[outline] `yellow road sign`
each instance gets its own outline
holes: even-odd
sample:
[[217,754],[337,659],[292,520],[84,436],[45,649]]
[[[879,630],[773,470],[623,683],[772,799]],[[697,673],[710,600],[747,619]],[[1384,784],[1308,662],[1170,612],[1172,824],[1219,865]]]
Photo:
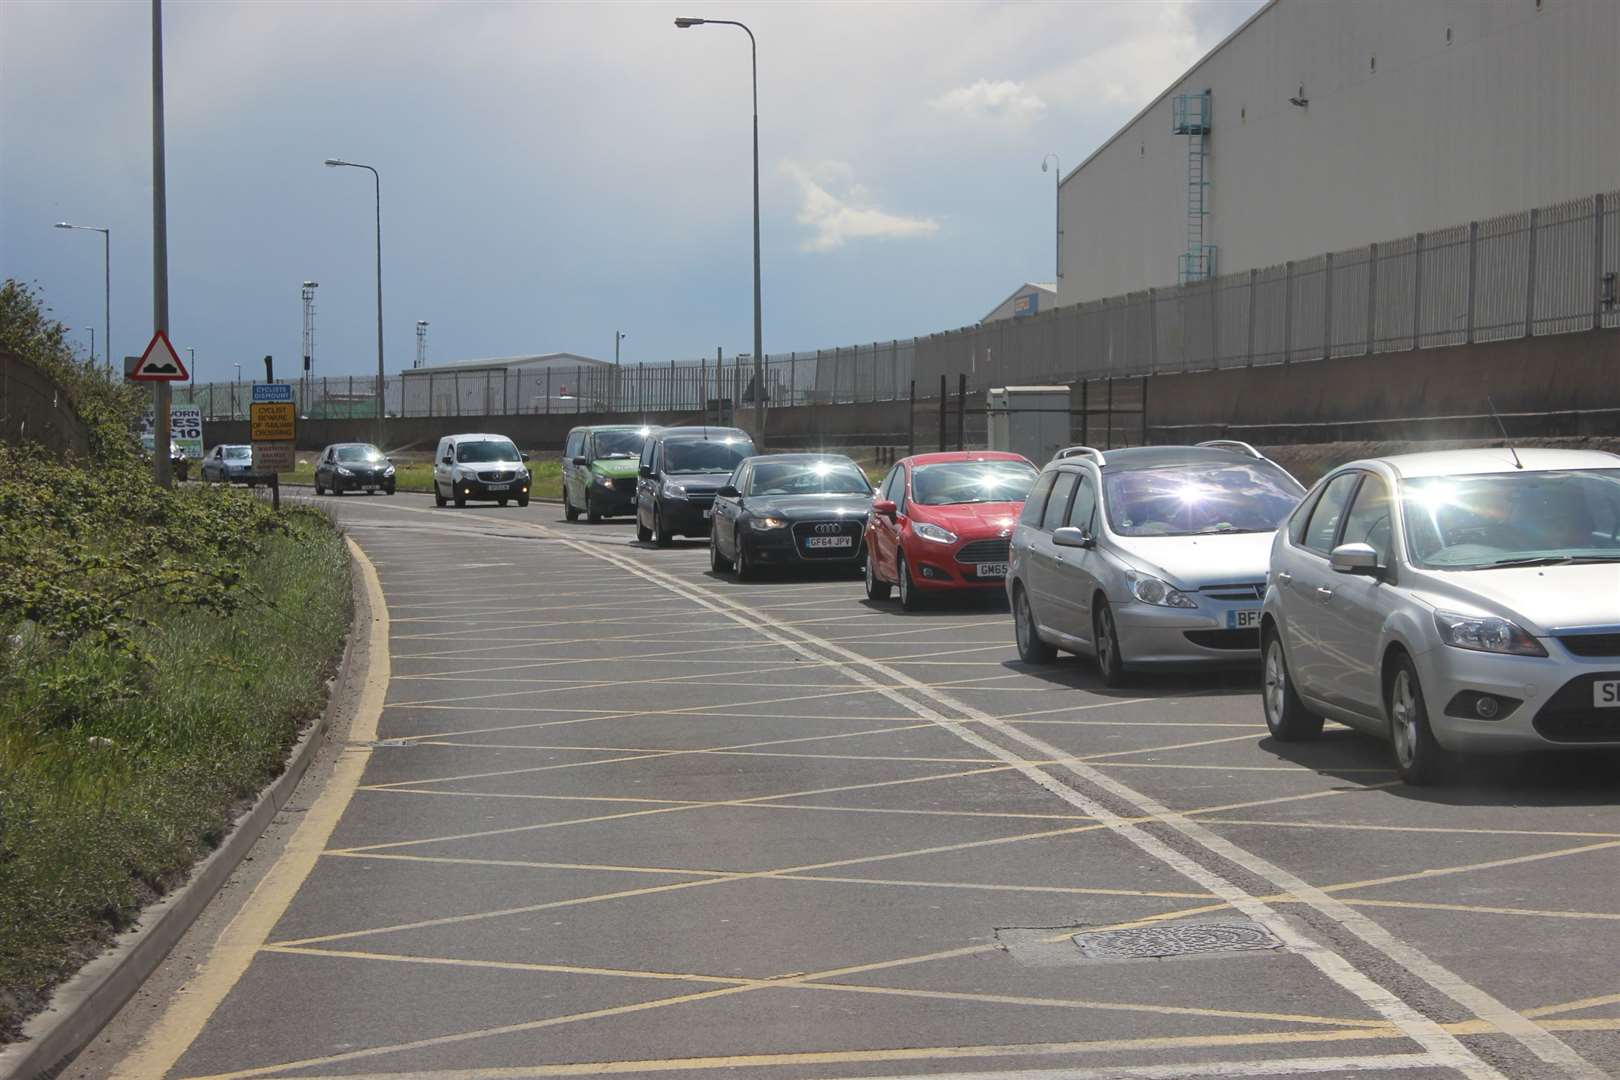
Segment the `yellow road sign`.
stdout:
[[251,437],[252,442],[291,441],[295,438],[295,405],[289,402],[255,402],[250,405]]

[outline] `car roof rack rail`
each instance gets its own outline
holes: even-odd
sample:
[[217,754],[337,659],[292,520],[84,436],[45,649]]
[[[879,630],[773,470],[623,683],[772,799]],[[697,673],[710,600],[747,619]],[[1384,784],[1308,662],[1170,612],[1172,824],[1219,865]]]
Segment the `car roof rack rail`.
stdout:
[[1094,459],[1099,467],[1105,466],[1106,462],[1103,452],[1090,446],[1076,445],[1058,450],[1054,455],[1052,460],[1056,461],[1079,456],[1088,456]]
[[1228,439],[1217,439],[1198,442],[1196,445],[1200,447],[1231,449],[1238,450],[1260,459],[1265,460],[1265,455],[1252,445],[1243,441]]

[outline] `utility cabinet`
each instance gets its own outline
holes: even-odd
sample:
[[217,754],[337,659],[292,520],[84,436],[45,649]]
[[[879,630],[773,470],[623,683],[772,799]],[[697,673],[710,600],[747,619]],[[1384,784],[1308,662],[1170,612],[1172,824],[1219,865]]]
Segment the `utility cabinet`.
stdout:
[[1050,460],[1058,450],[1071,444],[1071,392],[1069,386],[1012,386],[990,389],[987,393],[989,449],[1019,453],[1040,467]]

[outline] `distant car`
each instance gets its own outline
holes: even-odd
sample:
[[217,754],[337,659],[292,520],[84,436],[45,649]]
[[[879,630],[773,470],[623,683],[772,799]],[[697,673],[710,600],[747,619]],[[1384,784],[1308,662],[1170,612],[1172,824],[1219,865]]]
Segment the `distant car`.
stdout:
[[368,443],[341,443],[327,446],[318,457],[314,475],[314,489],[317,496],[329,491],[340,496],[346,491],[358,491],[369,493],[381,491],[390,496],[396,492],[396,467],[378,448]]
[[464,507],[469,500],[494,501],[503,506],[514,500],[521,506],[527,506],[530,499],[531,474],[526,464],[529,455],[520,451],[507,436],[496,434],[471,433],[446,436],[441,439],[435,453],[433,479],[435,504],[440,508],[453,501],[456,507]]
[[1261,607],[1272,540],[1280,524],[1297,505],[1304,489],[1291,475],[1247,444],[1225,441],[1190,446],[1162,446],[1103,451],[1071,446],[1045,467],[1030,492],[1013,533],[1006,583],[1020,656],[1028,663],[1050,662],[1058,648],[1094,657],[1106,685],[1120,686],[1133,668],[1152,665],[1202,665],[1259,659]]
[[[190,460],[186,452],[177,441],[170,439],[170,457],[171,469],[175,478],[182,481],[186,480],[189,472]],[[152,460],[155,444],[155,434],[151,431],[143,431],[139,437],[143,453],[147,460]]]
[[717,573],[734,569],[739,580],[749,579],[762,565],[860,567],[864,553],[862,537],[871,503],[871,487],[864,473],[854,461],[842,455],[797,453],[755,456],[741,462],[714,498],[711,537],[711,566]]
[[1354,462],[1323,477],[1273,542],[1263,618],[1263,708],[1269,730],[1278,740],[1314,739],[1327,717],[1391,742],[1397,773],[1411,784],[1442,779],[1453,753],[1620,747],[1620,457],[1599,451],[1472,449],[1404,455]]
[[897,584],[902,607],[914,611],[924,594],[1004,588],[1012,529],[1038,473],[1034,465],[1018,454],[992,451],[967,451],[917,455],[899,460],[880,484],[865,531],[865,575],[867,596],[873,600],[885,600]]
[[268,477],[258,475],[254,470],[251,444],[222,444],[216,446],[205,455],[200,470],[200,477],[203,482],[214,483],[240,483],[252,487],[261,482],[268,482]]
[[669,546],[675,536],[708,536],[715,493],[727,481],[738,463],[756,452],[749,434],[737,428],[692,426],[657,429],[646,438],[638,464],[637,511],[637,537],[641,542],[654,541],[660,546]]
[[593,525],[606,518],[635,512],[639,456],[651,428],[639,425],[600,425],[574,428],[569,434],[564,445],[562,464],[564,512],[567,520],[574,521],[583,513]]

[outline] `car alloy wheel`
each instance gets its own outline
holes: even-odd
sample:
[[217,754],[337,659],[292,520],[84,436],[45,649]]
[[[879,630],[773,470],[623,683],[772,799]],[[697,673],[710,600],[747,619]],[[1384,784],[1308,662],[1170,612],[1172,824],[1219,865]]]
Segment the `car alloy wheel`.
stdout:
[[596,504],[589,489],[587,489],[585,499],[585,510],[587,521],[591,524],[600,524],[603,518],[603,516]]
[[1021,659],[1028,663],[1037,664],[1049,663],[1056,657],[1056,649],[1040,638],[1026,592],[1020,585],[1015,591],[1013,606],[1016,642]]
[[757,571],[752,562],[748,557],[746,542],[739,538],[737,545],[735,561],[735,573],[738,581],[753,580],[757,575]]
[[1126,677],[1117,635],[1117,628],[1110,604],[1104,599],[1099,601],[1093,616],[1093,643],[1098,667],[1105,685],[1112,687],[1121,685]]
[[573,506],[569,497],[568,489],[565,482],[563,494],[564,509],[565,519],[570,522],[577,521],[580,515],[580,511]]
[[666,548],[672,546],[673,538],[668,529],[667,524],[661,505],[654,510],[654,540],[657,546]]
[[918,610],[921,605],[921,599],[916,588],[908,565],[903,554],[897,554],[896,567],[899,598],[902,609],[909,612]]
[[864,577],[866,594],[869,599],[875,601],[886,601],[890,596],[892,587],[890,583],[877,578],[874,555],[869,549],[864,564]]
[[1435,739],[1428,721],[1425,702],[1417,675],[1409,658],[1401,655],[1394,658],[1395,670],[1390,680],[1386,704],[1390,726],[1390,737],[1398,775],[1407,783],[1416,786],[1432,784],[1442,779],[1450,758]]
[[710,551],[711,559],[711,570],[717,574],[731,570],[732,562],[721,555],[716,531],[711,530],[711,537]]
[[443,494],[437,480],[433,481],[433,493],[436,507],[443,508],[447,503],[447,499]]
[[326,494],[326,489],[318,483],[314,485],[314,491],[317,496],[322,496]]
[[1291,683],[1281,636],[1273,630],[1265,636],[1263,669],[1262,702],[1266,723],[1272,736],[1282,741],[1304,741],[1319,737],[1323,727],[1323,718],[1309,713]]

